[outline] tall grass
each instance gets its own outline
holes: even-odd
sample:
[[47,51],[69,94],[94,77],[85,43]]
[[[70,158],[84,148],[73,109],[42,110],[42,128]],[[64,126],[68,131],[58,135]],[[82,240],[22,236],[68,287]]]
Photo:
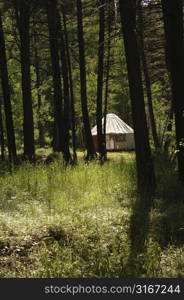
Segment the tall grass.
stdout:
[[[110,154],[110,160],[102,166],[97,162],[92,162],[88,164],[81,162],[76,166],[64,167],[59,160],[48,165],[44,164],[39,164],[35,166],[26,163],[10,173],[8,171],[0,176],[0,277],[117,277],[130,275],[128,264],[131,243],[129,236],[129,230],[133,204],[136,198],[136,176],[134,158],[132,152],[122,154]],[[150,214],[150,228],[148,237],[146,242],[147,252],[141,276],[183,276],[182,269],[184,262],[182,251],[182,243],[178,244],[174,243],[173,234],[177,237],[176,231],[181,229],[181,219],[175,227],[173,207],[176,207],[173,203],[166,207],[167,190],[165,181],[159,186],[155,201],[155,205]],[[169,224],[167,229],[169,237],[165,238],[166,233],[162,227],[165,223]],[[179,209],[183,209],[182,203]],[[168,265],[170,260],[172,266]],[[184,192],[180,190],[180,194]]]

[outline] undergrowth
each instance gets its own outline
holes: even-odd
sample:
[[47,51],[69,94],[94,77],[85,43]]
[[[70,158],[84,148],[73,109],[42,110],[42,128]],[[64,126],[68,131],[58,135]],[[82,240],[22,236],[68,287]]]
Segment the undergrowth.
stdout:
[[[131,243],[129,232],[133,207],[136,200],[136,175],[134,157],[134,153],[124,153],[118,154],[112,153],[108,162],[102,165],[97,162],[86,163],[80,162],[76,166],[64,167],[59,160],[47,165],[42,163],[35,166],[25,163],[10,173],[8,170],[0,175],[0,277],[116,277],[131,276],[130,259]],[[137,254],[137,259],[134,266],[137,273],[141,277],[183,277],[184,264],[183,245],[184,216],[183,189],[175,179],[175,174],[173,169],[166,170],[159,174],[162,167],[159,163],[157,167],[157,176],[159,176],[159,182],[153,205],[149,214],[149,228],[145,244],[145,252]],[[141,262],[141,272],[138,270]]]

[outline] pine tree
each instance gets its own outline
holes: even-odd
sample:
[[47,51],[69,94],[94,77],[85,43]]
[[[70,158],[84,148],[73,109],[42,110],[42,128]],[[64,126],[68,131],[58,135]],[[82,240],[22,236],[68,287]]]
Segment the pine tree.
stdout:
[[22,85],[23,111],[24,112],[23,121],[24,146],[24,155],[25,159],[34,160],[35,156],[34,130],[33,115],[32,99],[31,86],[30,61],[30,21],[31,11],[30,2],[24,0],[20,1],[16,0],[15,3],[16,20],[20,38],[20,49],[21,63]]
[[175,118],[176,136],[177,157],[178,163],[178,172],[179,180],[184,181],[184,130],[183,132],[184,124],[184,102],[182,97],[183,93],[184,64],[184,56],[183,33],[183,4],[181,0],[174,0],[176,1],[168,0],[162,0],[162,7],[163,11],[165,32],[166,42],[166,50],[168,62],[168,68],[170,72],[172,84],[173,105]]
[[135,136],[135,141],[136,159],[137,167],[138,187],[141,192],[153,192],[155,188],[155,177],[154,170],[148,136],[148,132],[146,118],[144,99],[143,88],[141,76],[140,60],[137,41],[136,30],[136,21],[135,4],[134,0],[125,0],[123,1],[119,0],[123,36],[124,40],[125,52],[127,62],[128,76],[130,92],[133,119]]
[[12,111],[11,99],[11,95],[10,90],[8,73],[7,62],[6,52],[4,35],[2,23],[1,10],[0,12],[0,67],[1,77],[2,87],[4,102],[4,107],[6,123],[7,138],[9,157],[10,161],[14,161],[15,164],[17,160],[17,158],[14,129]]
[[90,125],[89,118],[87,102],[87,98],[86,79],[86,74],[85,53],[84,41],[83,32],[83,21],[82,4],[81,0],[76,0],[77,2],[77,15],[78,33],[79,53],[80,68],[80,72],[81,92],[81,98],[82,112],[84,128],[85,136],[85,140],[87,148],[87,160],[93,159],[95,156],[95,152],[92,138]]

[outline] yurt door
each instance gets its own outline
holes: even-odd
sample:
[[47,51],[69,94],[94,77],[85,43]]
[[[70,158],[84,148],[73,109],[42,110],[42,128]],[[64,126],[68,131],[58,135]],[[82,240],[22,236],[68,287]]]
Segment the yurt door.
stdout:
[[111,136],[110,141],[110,149],[113,150],[114,150],[115,146],[115,144],[113,136]]
[[113,137],[109,135],[106,135],[106,146],[107,150],[113,150],[114,148],[114,144]]

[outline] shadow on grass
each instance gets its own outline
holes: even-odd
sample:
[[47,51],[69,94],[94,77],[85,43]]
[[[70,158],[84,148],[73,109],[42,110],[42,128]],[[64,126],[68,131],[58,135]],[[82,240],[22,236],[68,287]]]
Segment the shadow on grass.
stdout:
[[[156,268],[153,261],[158,261],[159,268],[158,272],[159,276],[162,276],[163,268],[160,264],[162,260],[157,251],[164,251],[171,246],[178,249],[184,245],[184,185],[178,181],[177,172],[170,166],[160,164],[157,169],[157,190],[154,196],[144,196],[136,195],[132,208],[132,214],[130,220],[129,234],[130,246],[129,258],[125,270],[122,270],[122,276],[141,277],[146,277],[157,273]],[[148,270],[148,264],[152,264],[152,272]],[[153,252],[149,258],[149,255],[153,248],[154,248]],[[150,240],[152,244],[150,245]]]
[[145,274],[144,266],[144,260],[146,256],[146,242],[149,232],[150,216],[150,212],[152,207],[153,201],[153,197],[146,195],[137,195],[135,202],[133,205],[132,215],[131,215],[129,232],[130,244],[130,251],[127,265],[124,271],[126,274],[121,274],[124,276],[139,277]]
[[161,248],[165,248],[169,245],[180,246],[184,245],[184,187],[182,183],[178,182],[177,176],[174,172],[170,172],[162,183],[159,188],[157,200],[156,198],[155,203],[155,210],[152,216],[151,229],[152,235],[159,244]]

